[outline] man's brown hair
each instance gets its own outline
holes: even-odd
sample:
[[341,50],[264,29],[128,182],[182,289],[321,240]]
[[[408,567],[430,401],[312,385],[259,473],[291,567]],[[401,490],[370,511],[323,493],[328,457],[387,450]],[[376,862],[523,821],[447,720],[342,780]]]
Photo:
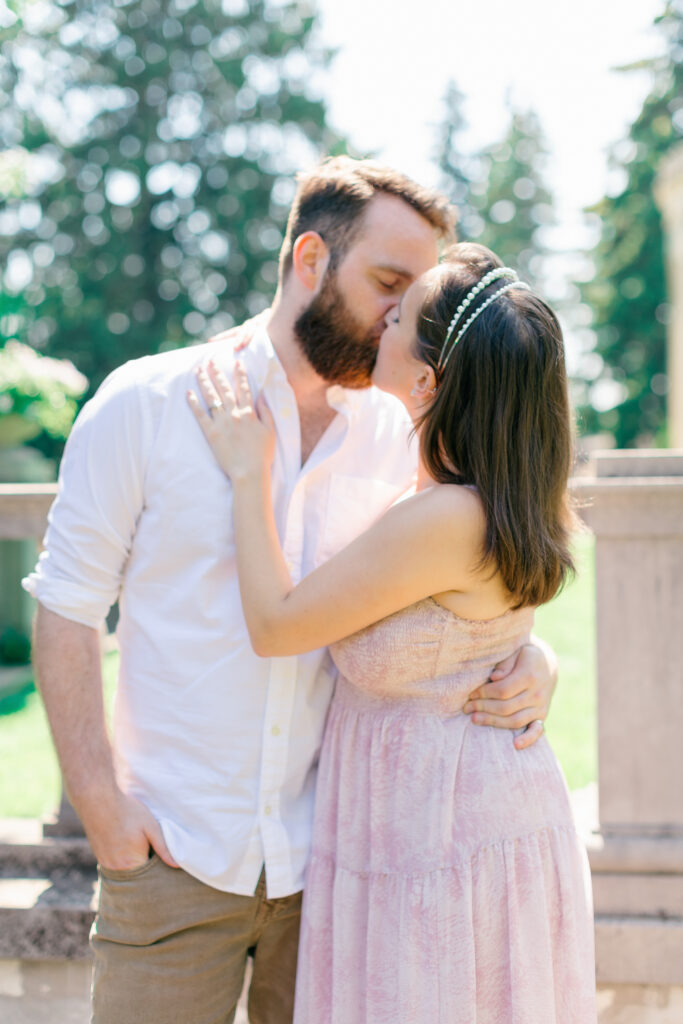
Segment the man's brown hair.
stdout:
[[395,196],[411,207],[431,225],[437,234],[445,240],[453,240],[455,233],[455,213],[445,197],[439,193],[421,186],[394,169],[369,160],[356,160],[346,156],[330,157],[311,171],[299,175],[297,192],[291,209],[280,257],[280,278],[283,282],[292,266],[292,250],[297,237],[308,231],[315,231],[322,237],[330,252],[330,268],[335,269],[344,257],[362,226],[362,216],[368,203],[378,194]]

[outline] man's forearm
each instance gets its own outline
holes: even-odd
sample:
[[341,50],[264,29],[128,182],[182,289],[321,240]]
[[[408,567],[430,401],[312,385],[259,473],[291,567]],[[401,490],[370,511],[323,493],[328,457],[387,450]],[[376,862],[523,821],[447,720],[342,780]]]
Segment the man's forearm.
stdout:
[[66,619],[39,604],[34,633],[34,659],[37,681],[46,709],[66,787],[74,806],[81,816],[88,817],[102,800],[117,791],[111,747],[106,729],[102,690],[100,639],[97,630]]
[[100,640],[96,630],[66,619],[39,605],[35,628],[34,653],[37,680],[47,712],[67,791],[85,829],[96,857],[106,867],[126,870],[138,867],[147,859],[150,846],[171,866],[177,866],[167,846],[158,822],[142,803],[121,791],[116,780],[112,750],[107,731],[102,691]]
[[544,641],[532,634],[530,641],[495,667],[491,674],[489,682],[481,685],[470,694],[462,710],[467,714],[472,714],[475,725],[514,729],[525,728],[525,732],[515,738],[514,743],[518,750],[533,744],[543,734],[543,722],[547,716],[558,677],[558,662],[554,650]]
[[532,633],[531,638],[531,644],[540,650],[545,658],[550,678],[550,689],[548,694],[549,700],[551,699],[558,681],[559,673],[559,663],[554,649],[545,641],[540,638],[536,635]]

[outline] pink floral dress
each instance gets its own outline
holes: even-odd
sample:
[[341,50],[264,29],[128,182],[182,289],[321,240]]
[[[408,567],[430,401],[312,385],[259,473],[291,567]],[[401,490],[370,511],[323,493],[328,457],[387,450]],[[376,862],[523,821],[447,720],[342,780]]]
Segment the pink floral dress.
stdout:
[[524,752],[513,748],[513,732],[473,725],[462,709],[468,694],[486,679],[496,663],[527,641],[534,617],[530,609],[513,610],[491,621],[465,621],[429,598],[399,612],[334,645],[331,653],[341,673],[325,732],[320,764],[312,855],[305,890],[294,1024],[594,1024],[596,1019],[593,932],[590,878],[585,851],[575,831],[565,779],[545,737]]

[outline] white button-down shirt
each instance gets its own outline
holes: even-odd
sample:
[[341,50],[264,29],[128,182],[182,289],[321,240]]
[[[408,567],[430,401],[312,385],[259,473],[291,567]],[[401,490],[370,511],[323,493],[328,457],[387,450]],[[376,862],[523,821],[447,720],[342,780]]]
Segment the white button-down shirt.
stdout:
[[[251,649],[240,602],[232,524],[230,483],[218,466],[186,402],[186,389],[195,386],[194,368],[210,355],[231,377],[234,359],[232,341],[154,355],[127,364],[112,374],[81,412],[69,439],[60,472],[59,494],[50,514],[44,552],[24,586],[50,610],[87,626],[100,627],[111,604],[119,598],[120,673],[115,702],[114,743],[118,778],[123,789],[141,799],[160,821],[168,847],[179,864],[197,878],[221,890],[252,894],[265,862],[268,897],[280,897],[300,890],[310,844],[316,764],[335,674],[326,650],[272,659],[258,658]],[[285,557],[295,582],[354,538],[410,486],[415,473],[415,453],[408,441],[410,424],[400,403],[375,389],[352,391],[330,386],[327,400],[337,414],[302,468],[299,419],[295,397],[263,326],[242,355],[254,395],[263,391],[276,422],[277,446],[273,472],[273,502]]]

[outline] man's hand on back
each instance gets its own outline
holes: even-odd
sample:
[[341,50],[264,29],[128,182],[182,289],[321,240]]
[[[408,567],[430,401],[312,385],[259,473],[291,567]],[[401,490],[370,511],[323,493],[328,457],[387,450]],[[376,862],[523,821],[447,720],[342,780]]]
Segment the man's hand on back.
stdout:
[[548,713],[557,679],[557,663],[553,650],[542,642],[534,640],[497,665],[491,674],[491,681],[481,686],[470,694],[463,710],[472,716],[475,724],[515,730],[525,727],[525,732],[514,739],[515,747],[520,750],[530,746],[538,740],[544,731],[543,723]]

